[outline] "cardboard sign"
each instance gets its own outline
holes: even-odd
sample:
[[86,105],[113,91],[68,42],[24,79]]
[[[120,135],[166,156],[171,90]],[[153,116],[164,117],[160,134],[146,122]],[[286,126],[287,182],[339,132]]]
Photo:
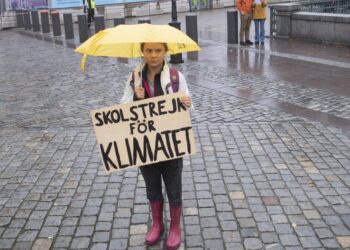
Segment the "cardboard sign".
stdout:
[[124,104],[93,110],[91,114],[92,119],[103,162],[107,171],[112,171],[130,168],[173,159],[196,153],[195,152],[195,144],[189,112],[187,108],[180,102],[181,92],[176,94],[166,95],[130,103]]

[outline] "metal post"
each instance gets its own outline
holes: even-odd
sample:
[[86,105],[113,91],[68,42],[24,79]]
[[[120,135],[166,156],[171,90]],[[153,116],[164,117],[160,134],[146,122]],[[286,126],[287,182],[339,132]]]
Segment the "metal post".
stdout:
[[171,14],[172,18],[172,22],[177,22],[177,13],[176,0],[173,0],[171,1],[172,5],[172,10]]
[[81,43],[85,42],[88,38],[89,37],[88,35],[87,18],[85,14],[79,14],[78,17],[78,21],[79,35],[80,43]]
[[41,15],[42,31],[44,33],[50,33],[50,29],[49,18],[48,11],[41,11],[40,15]]
[[114,21],[114,26],[117,26],[121,24],[125,24],[125,18],[115,18],[113,19]]
[[238,12],[236,11],[228,11],[227,14],[227,27],[228,31],[227,34],[228,40],[228,44],[237,44],[238,42]]
[[83,0],[83,13],[86,13],[87,12],[86,8],[87,9],[86,7],[85,0]]
[[38,11],[34,10],[36,11],[31,11],[31,15],[33,26],[33,31],[35,32],[40,31],[40,27],[39,18]]
[[104,30],[105,28],[105,23],[104,16],[102,15],[98,15],[94,17],[95,27],[95,33],[97,33],[101,30]]
[[24,19],[24,25],[26,30],[28,30],[32,28],[30,16],[29,11],[25,11],[23,15]]
[[[169,25],[178,29],[181,30],[181,23],[177,21],[177,15],[176,0],[173,0],[171,1],[172,5],[172,11],[171,13],[172,21]],[[170,63],[175,64],[183,63],[184,62],[182,58],[182,53],[178,53],[180,54],[171,55],[170,62]]]
[[74,39],[74,35],[73,22],[72,14],[70,13],[64,13],[63,16],[64,21],[65,35],[66,39]]
[[55,36],[59,36],[63,35],[61,33],[61,29],[59,13],[57,12],[52,12],[51,15],[52,20],[53,34]]

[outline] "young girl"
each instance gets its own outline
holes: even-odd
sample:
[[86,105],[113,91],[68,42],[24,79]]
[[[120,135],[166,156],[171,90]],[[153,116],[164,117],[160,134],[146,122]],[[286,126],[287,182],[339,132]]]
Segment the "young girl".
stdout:
[[[150,202],[150,206],[152,214],[152,225],[146,236],[145,243],[148,245],[153,245],[157,243],[164,229],[163,218],[162,178],[164,182],[170,206],[170,213],[171,221],[169,230],[169,234],[166,241],[166,248],[171,250],[176,249],[180,246],[181,238],[180,220],[182,212],[182,196],[181,177],[183,165],[182,158],[179,158],[171,160],[140,167],[141,172],[146,184],[147,197]],[[130,76],[126,85],[124,95],[121,101],[122,103],[135,101],[171,93],[173,92],[171,87],[170,70],[165,60],[165,56],[167,52],[167,45],[163,43],[141,43],[141,50],[144,56],[145,63],[139,64]],[[179,90],[186,94],[181,98],[181,102],[188,108],[192,106],[192,103],[185,78],[180,72],[178,72]]]

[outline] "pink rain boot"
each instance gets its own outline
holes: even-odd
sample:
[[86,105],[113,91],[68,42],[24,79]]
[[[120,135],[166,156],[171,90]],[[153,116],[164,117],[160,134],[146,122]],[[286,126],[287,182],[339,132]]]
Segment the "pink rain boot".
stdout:
[[146,236],[145,243],[150,246],[155,245],[158,241],[163,232],[164,228],[163,221],[163,201],[154,201],[150,203],[152,215],[152,225],[149,231]]
[[169,250],[173,250],[178,249],[181,243],[181,237],[180,220],[182,212],[182,206],[176,207],[170,205],[170,215],[171,219],[169,233],[168,237],[166,241],[166,249]]

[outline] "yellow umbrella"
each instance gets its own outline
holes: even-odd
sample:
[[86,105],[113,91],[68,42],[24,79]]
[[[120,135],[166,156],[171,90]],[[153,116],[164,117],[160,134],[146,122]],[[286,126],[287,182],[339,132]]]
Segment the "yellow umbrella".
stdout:
[[166,43],[168,47],[168,54],[175,54],[193,51],[199,51],[201,47],[183,32],[169,25],[154,25],[146,23],[141,24],[127,25],[120,25],[116,27],[103,30],[91,37],[75,50],[76,52],[84,54],[82,61],[82,69],[84,72],[84,66],[86,55],[95,56],[104,56],[128,58],[140,57],[142,55],[141,51],[140,44],[146,42],[150,43],[154,42],[161,43]]

